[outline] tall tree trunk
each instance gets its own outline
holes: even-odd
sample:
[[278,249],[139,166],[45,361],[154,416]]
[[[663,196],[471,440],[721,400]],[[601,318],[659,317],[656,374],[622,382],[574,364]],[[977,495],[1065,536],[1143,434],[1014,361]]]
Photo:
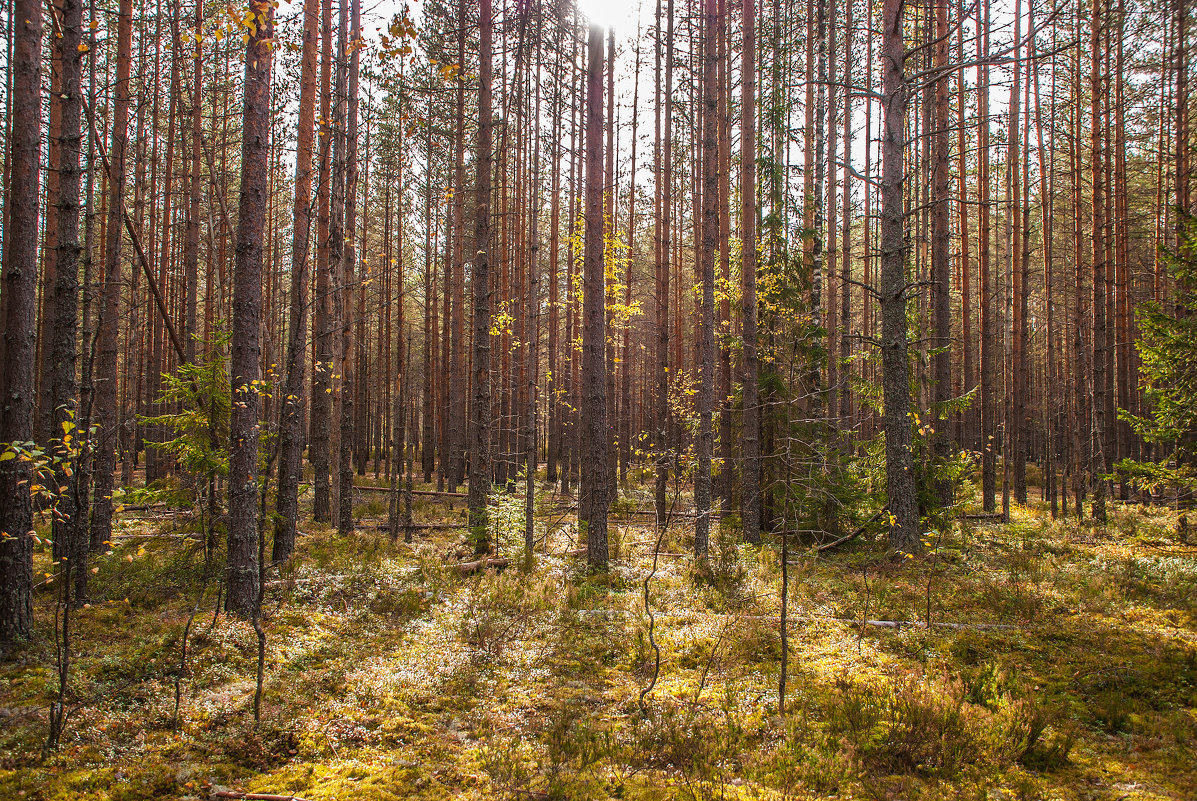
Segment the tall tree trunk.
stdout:
[[[950,216],[950,177],[949,84],[948,53],[950,34],[948,23],[947,0],[935,0],[935,26],[934,67],[940,71],[935,82],[935,128],[933,136],[932,193],[933,206],[931,267],[934,304],[934,347],[936,351],[933,365],[934,383],[934,452],[937,459],[945,461],[950,458],[952,446],[948,423],[947,405],[951,397],[951,355]],[[951,502],[952,488],[949,481],[942,480],[936,488],[940,502],[946,505]]]
[[267,1],[254,0],[245,57],[241,179],[235,266],[230,369],[232,400],[230,425],[228,552],[226,610],[241,617],[251,617],[257,613],[259,576],[258,453],[260,391],[259,334],[261,319],[263,243],[265,229],[269,159],[273,8]]
[[[563,404],[560,395],[562,383],[558,372],[564,368],[559,355],[560,300],[559,293],[559,275],[561,164],[561,124],[564,99],[561,82],[560,53],[558,49],[558,57],[553,70],[553,100],[550,169],[552,176],[550,207],[548,267],[548,305],[546,406],[547,420],[546,481],[555,485],[558,480],[558,470],[562,449],[561,409]],[[572,218],[573,209],[567,209],[567,218]]]
[[1105,229],[1104,164],[1102,119],[1103,75],[1102,60],[1104,3],[1100,0],[1092,0],[1090,18],[1090,46],[1091,50],[1090,73],[1091,106],[1090,161],[1093,188],[1091,221],[1093,286],[1092,299],[1092,369],[1093,381],[1092,414],[1093,419],[1091,476],[1094,492],[1092,512],[1095,520],[1102,523],[1106,522],[1106,481],[1104,477],[1108,466],[1108,454],[1105,446],[1108,421],[1106,413],[1107,393],[1106,266]]
[[100,430],[94,460],[94,493],[90,537],[90,549],[97,552],[111,537],[113,506],[112,497],[118,433],[117,394],[120,300],[122,286],[121,249],[123,234],[125,171],[129,105],[132,39],[132,0],[121,0],[118,13],[116,72],[111,130],[111,143],[108,149],[108,212],[105,237],[105,271],[96,346],[97,356],[95,374],[99,377],[94,399],[96,411],[94,419]]
[[741,268],[742,290],[743,388],[742,448],[743,456],[741,496],[741,513],[745,540],[751,543],[760,543],[761,509],[760,492],[761,470],[760,430],[761,420],[758,379],[756,270],[757,266],[756,215],[755,38],[756,0],[743,0],[741,92],[741,173],[740,177],[741,209]]
[[61,66],[59,94],[58,206],[49,212],[56,216],[57,242],[46,242],[56,250],[56,276],[52,300],[44,312],[52,321],[52,340],[46,344],[50,369],[50,386],[47,395],[52,408],[52,435],[58,442],[58,463],[54,477],[60,493],[53,521],[53,535],[68,560],[68,579],[73,581],[72,600],[76,606],[86,600],[88,541],[85,521],[78,516],[79,498],[77,449],[69,444],[81,440],[78,430],[77,341],[80,195],[82,36],[83,17],[81,0],[63,0],[61,37],[55,39]]
[[186,216],[186,231],[183,249],[184,289],[185,294],[183,320],[183,330],[185,353],[188,362],[195,360],[197,330],[196,326],[201,193],[202,110],[203,52],[201,42],[203,23],[203,0],[195,0],[193,73],[190,100],[191,106],[190,161],[188,171],[188,208]]
[[[451,359],[448,374],[451,387],[468,387],[464,349],[464,332],[465,210],[464,201],[466,192],[464,163],[465,139],[464,117],[465,113],[465,75],[459,75],[456,93],[455,154],[455,180],[453,212],[454,220],[453,255],[451,263],[452,313],[450,340]],[[449,489],[454,492],[465,477],[465,464],[467,415],[466,392],[450,392],[447,396],[449,403],[448,415],[449,421],[448,452],[451,463],[450,470]],[[458,64],[464,64],[467,2],[461,0],[458,10],[458,22],[460,26],[458,41]],[[490,246],[488,242],[477,244],[476,250],[484,250]],[[486,231],[489,238],[489,215]],[[444,324],[450,325],[448,314]],[[489,303],[489,285],[486,297]]]
[[[963,22],[965,18],[963,0],[958,0],[956,5],[958,20],[956,41],[957,79],[957,178],[958,182],[957,225],[960,240],[959,263],[959,282],[961,297],[961,343],[962,385],[963,393],[972,393],[977,387],[975,350],[973,344],[973,330],[970,252],[970,204],[968,200],[968,174],[966,162],[968,147],[968,129],[965,122],[967,93],[964,75],[964,35]],[[974,397],[967,410],[962,416],[959,443],[964,448],[975,450],[979,447],[980,397]]]
[[341,253],[342,295],[341,364],[342,381],[339,453],[338,532],[345,537],[353,531],[353,460],[356,428],[355,409],[355,349],[360,343],[355,342],[354,329],[353,298],[355,293],[357,250],[355,246],[358,176],[359,58],[360,48],[357,43],[359,38],[360,0],[348,0],[350,4],[346,132],[345,137],[345,186],[343,246]]
[[489,551],[487,500],[491,483],[491,361],[490,218],[493,127],[491,102],[492,92],[492,37],[493,25],[491,0],[479,0],[479,75],[475,202],[475,255],[471,284],[473,300],[473,402],[470,429],[471,446],[468,494],[469,520],[476,551],[481,554]]
[[[640,56],[640,50],[637,44],[633,82],[633,96],[631,110],[631,148],[629,169],[630,173],[627,206],[627,265],[624,280],[624,307],[631,308],[633,298],[635,253],[637,150],[638,141]],[[628,465],[632,455],[633,421],[631,406],[631,389],[633,358],[632,340],[632,322],[628,319],[623,325],[620,364],[620,408],[618,438],[619,444],[619,482],[626,487]]]
[[711,521],[714,382],[715,339],[714,334],[714,262],[718,236],[718,175],[716,70],[717,66],[716,27],[719,21],[717,0],[704,0],[702,47],[703,68],[702,79],[702,241],[698,259],[701,279],[701,319],[698,331],[700,366],[698,397],[699,426],[696,441],[696,469],[694,481],[694,492],[696,521],[694,550],[697,557],[705,558],[708,548]]
[[321,8],[321,48],[323,53],[320,71],[320,139],[317,193],[317,240],[315,265],[314,350],[309,417],[309,459],[314,470],[313,520],[324,523],[331,522],[330,449],[330,422],[332,407],[332,377],[334,373],[332,330],[332,316],[333,290],[330,271],[331,197],[331,152],[334,133],[331,118],[331,70],[334,57],[332,46],[331,0],[323,0]]
[[[979,207],[978,223],[979,231],[979,251],[981,337],[980,380],[981,384],[980,443],[982,454],[982,497],[984,510],[991,513],[996,507],[996,434],[998,367],[994,351],[996,334],[990,264],[990,189],[989,159],[981,158],[978,165]],[[979,82],[978,93],[978,153],[989,153],[989,74],[988,61],[989,39],[989,0],[981,0],[982,17],[979,22],[980,33],[978,37]]]
[[586,527],[588,564],[592,569],[606,570],[608,562],[607,517],[609,505],[608,489],[606,368],[605,283],[603,256],[603,81],[603,30],[598,24],[591,23],[589,28],[586,91],[586,151],[583,325],[582,364],[582,407],[580,411],[581,484],[579,500],[579,521]]
[[[14,0],[10,10],[13,27],[11,60],[12,86],[8,108],[15,121],[8,138],[2,294],[0,298],[3,326],[0,384],[0,443],[28,443],[33,437],[34,390],[36,359],[35,320],[37,297],[38,203],[41,142],[41,113],[40,78],[42,5],[32,0]],[[0,554],[0,657],[32,630],[32,505],[28,483],[31,477],[29,463],[19,457],[0,462]]]
[[275,525],[271,559],[276,562],[286,559],[294,549],[298,511],[298,485],[302,474],[303,428],[303,409],[305,397],[308,284],[308,258],[311,223],[311,186],[314,139],[316,75],[319,0],[304,0],[304,21],[297,134],[297,154],[292,222],[292,247],[290,305],[290,327],[285,366],[286,372],[279,436],[279,471],[277,504],[278,518]]
[[906,140],[907,85],[904,70],[903,0],[884,0],[882,38],[884,133],[882,141],[880,302],[882,319],[881,337],[888,501],[892,520],[889,536],[890,547],[906,553],[917,553],[920,549],[919,516],[915,493],[915,480],[911,444],[909,372],[906,315],[907,310],[906,243],[903,222],[904,155]]
[[1004,457],[1012,469],[1015,500],[1025,505],[1027,498],[1026,481],[1027,437],[1026,423],[1027,391],[1027,357],[1026,282],[1029,273],[1024,259],[1022,214],[1021,103],[1022,80],[1021,41],[1021,2],[1016,0],[1014,25],[1015,49],[1013,86],[1010,95],[1010,112],[1008,116],[1008,159],[1012,237],[1010,252],[1012,295],[1012,312],[1011,412],[1009,439],[1011,447]]
[[[655,419],[657,444],[656,455],[655,500],[656,522],[659,527],[666,523],[667,485],[670,465],[669,362],[670,305],[669,300],[672,244],[671,239],[672,179],[672,97],[674,64],[673,31],[674,9],[673,0],[667,0],[667,27],[665,33],[665,66],[664,95],[658,99],[658,113],[664,116],[663,148],[661,152],[657,181],[660,200],[659,237],[656,290],[656,370]],[[658,74],[660,65],[660,43],[658,42]],[[659,40],[662,33],[658,19],[657,34]],[[675,369],[681,366],[675,363]]]

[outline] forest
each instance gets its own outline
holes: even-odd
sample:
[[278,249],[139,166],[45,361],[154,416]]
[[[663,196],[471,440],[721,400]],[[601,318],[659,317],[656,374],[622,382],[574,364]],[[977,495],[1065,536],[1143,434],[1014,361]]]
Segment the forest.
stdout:
[[1197,799],[1197,220],[1189,0],[290,0],[8,0],[0,14],[5,29],[0,300],[0,798],[45,801],[419,799]]

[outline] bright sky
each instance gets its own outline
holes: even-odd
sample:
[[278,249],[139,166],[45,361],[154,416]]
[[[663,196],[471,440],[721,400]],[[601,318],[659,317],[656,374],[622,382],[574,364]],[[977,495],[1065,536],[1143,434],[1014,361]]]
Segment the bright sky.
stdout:
[[651,6],[651,0],[579,0],[578,5],[584,16],[606,27],[615,27],[617,35],[625,35],[634,34],[637,24],[637,18],[642,2],[649,7],[650,12],[655,6]]
[[[654,0],[578,0],[578,5],[584,16],[599,23],[605,27],[615,27],[617,36],[623,37],[633,35],[636,31],[638,14],[644,14],[645,21],[649,21],[655,9]],[[363,4],[364,17],[376,20],[389,20],[391,16],[402,11],[405,0],[366,0]],[[406,0],[411,9],[412,17],[418,22],[422,12],[420,0]]]

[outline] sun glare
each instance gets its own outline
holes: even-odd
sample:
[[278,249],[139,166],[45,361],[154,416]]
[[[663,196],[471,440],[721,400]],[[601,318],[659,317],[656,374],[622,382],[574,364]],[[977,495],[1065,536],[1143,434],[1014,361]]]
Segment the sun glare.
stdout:
[[579,0],[578,5],[584,17],[606,28],[614,27],[618,33],[626,34],[634,33],[638,14],[642,4],[646,0]]

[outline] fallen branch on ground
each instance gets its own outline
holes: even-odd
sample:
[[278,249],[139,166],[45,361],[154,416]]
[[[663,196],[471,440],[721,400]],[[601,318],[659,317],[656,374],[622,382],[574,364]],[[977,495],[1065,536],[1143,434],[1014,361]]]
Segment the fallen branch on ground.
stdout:
[[[814,622],[834,622],[900,630],[902,627],[927,628],[927,623],[915,621],[866,620],[830,617],[808,616],[788,616],[787,623]],[[1005,631],[1018,630],[1017,626],[1007,624],[985,623],[964,623],[932,622],[930,627],[954,630]],[[775,623],[780,623],[780,616],[743,616],[742,619],[764,621]]]
[[880,509],[860,526],[854,531],[829,543],[818,546],[817,551],[821,553],[838,547],[856,538],[866,531],[869,526],[889,510],[888,504]]

